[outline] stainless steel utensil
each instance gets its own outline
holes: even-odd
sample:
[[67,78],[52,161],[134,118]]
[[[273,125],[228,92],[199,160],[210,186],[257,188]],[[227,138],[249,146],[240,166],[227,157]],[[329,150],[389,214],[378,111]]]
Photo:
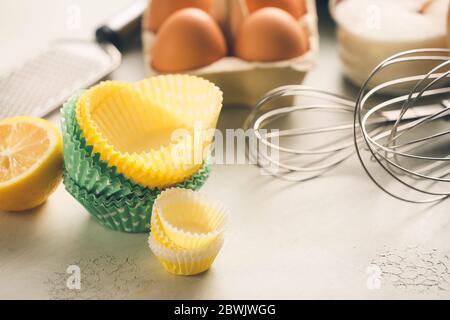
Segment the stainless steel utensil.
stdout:
[[[285,180],[298,182],[315,178],[336,167],[355,153],[352,130],[354,125],[352,120],[356,102],[341,96],[322,90],[301,85],[292,85],[278,88],[271,91],[262,98],[253,110],[246,122],[246,127],[251,129],[256,139],[270,150],[260,148],[256,153],[250,154],[260,166],[272,175]],[[386,135],[383,129],[390,123],[395,123],[400,115],[400,110],[392,109],[376,113],[376,117],[370,120],[370,126],[379,125],[369,130],[371,135],[376,135],[376,139],[383,139]],[[410,109],[402,116],[402,122],[406,122],[419,119],[443,110],[447,107],[439,102],[433,105],[419,106]],[[283,101],[283,97],[295,97],[296,105],[283,107],[278,105],[278,101]],[[286,119],[282,119],[294,114],[298,116],[292,121],[293,125],[288,128],[289,124],[282,123]],[[362,136],[358,134],[357,141],[361,141]],[[311,122],[315,124],[320,123],[320,126],[310,125]],[[269,106],[268,110],[264,109]]]
[[89,86],[104,78],[119,66],[121,59],[121,54],[118,48],[123,49],[128,41],[139,34],[140,19],[146,6],[146,1],[138,1],[131,6],[123,10],[96,31],[97,42],[89,41],[68,39],[55,41],[49,48],[7,74],[0,76],[0,119],[18,115],[30,115],[42,117],[46,115],[57,108],[76,91]]
[[[449,121],[441,121],[450,115],[450,49],[444,49],[435,48],[413,50],[400,53],[388,58],[377,66],[363,85],[357,98],[354,113],[354,136],[362,135],[363,139],[353,139],[359,160],[369,177],[378,187],[395,198],[414,203],[428,203],[442,200],[450,197],[450,128]],[[421,63],[425,61],[435,64],[428,73],[405,77],[399,76],[369,90],[369,85],[372,78],[389,69],[399,64],[406,64],[414,70],[415,63]],[[396,108],[399,113],[392,125],[386,129],[384,139],[379,139],[368,131],[373,115],[389,108]],[[441,100],[445,108],[441,110],[435,110],[429,114],[407,124],[402,124],[405,114],[416,106],[430,100]],[[409,86],[409,93],[379,100],[374,97],[388,87],[399,86]]]

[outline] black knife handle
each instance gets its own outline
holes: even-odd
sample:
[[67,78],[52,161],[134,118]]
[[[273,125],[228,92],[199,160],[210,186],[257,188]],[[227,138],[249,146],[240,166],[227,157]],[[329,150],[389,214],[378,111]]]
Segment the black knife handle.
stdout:
[[120,50],[124,49],[129,41],[139,34],[141,29],[141,18],[147,6],[147,0],[138,0],[130,6],[126,8],[116,15],[111,18],[103,25],[98,28],[95,33],[97,41],[100,43],[107,42],[112,44]]

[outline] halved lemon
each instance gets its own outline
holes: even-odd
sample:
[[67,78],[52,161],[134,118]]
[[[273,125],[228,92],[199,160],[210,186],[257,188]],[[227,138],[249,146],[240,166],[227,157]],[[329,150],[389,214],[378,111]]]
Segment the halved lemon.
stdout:
[[9,211],[20,211],[30,209],[38,206],[45,202],[49,196],[56,188],[61,180],[63,163],[61,135],[55,127],[48,121],[38,118],[22,116],[0,120],[0,210]]

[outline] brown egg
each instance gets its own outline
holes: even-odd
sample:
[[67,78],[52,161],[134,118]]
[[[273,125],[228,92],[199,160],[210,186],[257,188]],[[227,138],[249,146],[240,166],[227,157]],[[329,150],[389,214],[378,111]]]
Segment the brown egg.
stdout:
[[199,9],[190,8],[180,10],[171,16],[162,26],[157,34],[152,52],[152,65],[158,71],[164,73],[175,73],[200,68],[208,65],[220,59],[226,55],[227,51],[226,43],[223,34],[218,25],[209,14]]
[[301,17],[307,12],[305,0],[251,0],[247,0],[247,6],[250,13],[252,13],[257,10],[262,8],[269,7],[276,7],[284,10],[292,15],[295,19],[299,19]]
[[288,13],[280,9],[272,7],[268,7],[257,11],[248,17],[239,31],[236,43],[235,53],[237,57],[249,61],[255,61],[268,62],[285,60],[300,56],[308,50],[308,34],[306,29],[301,27],[295,19]]
[[186,8],[196,8],[201,9],[207,12],[211,11],[213,0],[152,0],[150,6],[149,10],[147,10],[147,15],[145,18],[145,29],[151,31],[156,32],[168,17],[177,11]]

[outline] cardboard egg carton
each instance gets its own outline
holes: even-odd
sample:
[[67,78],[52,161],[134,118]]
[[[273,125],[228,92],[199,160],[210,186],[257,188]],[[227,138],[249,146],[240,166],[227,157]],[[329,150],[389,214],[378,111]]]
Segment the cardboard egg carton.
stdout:
[[449,8],[447,16],[447,47],[450,48],[450,6],[449,4]]
[[[307,12],[298,22],[300,26],[306,27],[309,32],[309,51],[301,56],[288,60],[273,62],[249,62],[233,56],[227,56],[205,67],[184,72],[205,78],[219,86],[224,93],[224,105],[254,106],[263,95],[274,88],[285,85],[300,84],[308,71],[314,67],[317,61],[319,52],[319,39],[316,8],[314,0],[306,0]],[[249,13],[245,0],[216,0],[211,14],[220,25],[225,35],[228,47],[232,48],[237,31]],[[151,53],[156,34],[143,28],[142,38],[145,66],[148,74],[152,76],[161,74],[151,67]],[[143,25],[147,24],[144,20]]]

